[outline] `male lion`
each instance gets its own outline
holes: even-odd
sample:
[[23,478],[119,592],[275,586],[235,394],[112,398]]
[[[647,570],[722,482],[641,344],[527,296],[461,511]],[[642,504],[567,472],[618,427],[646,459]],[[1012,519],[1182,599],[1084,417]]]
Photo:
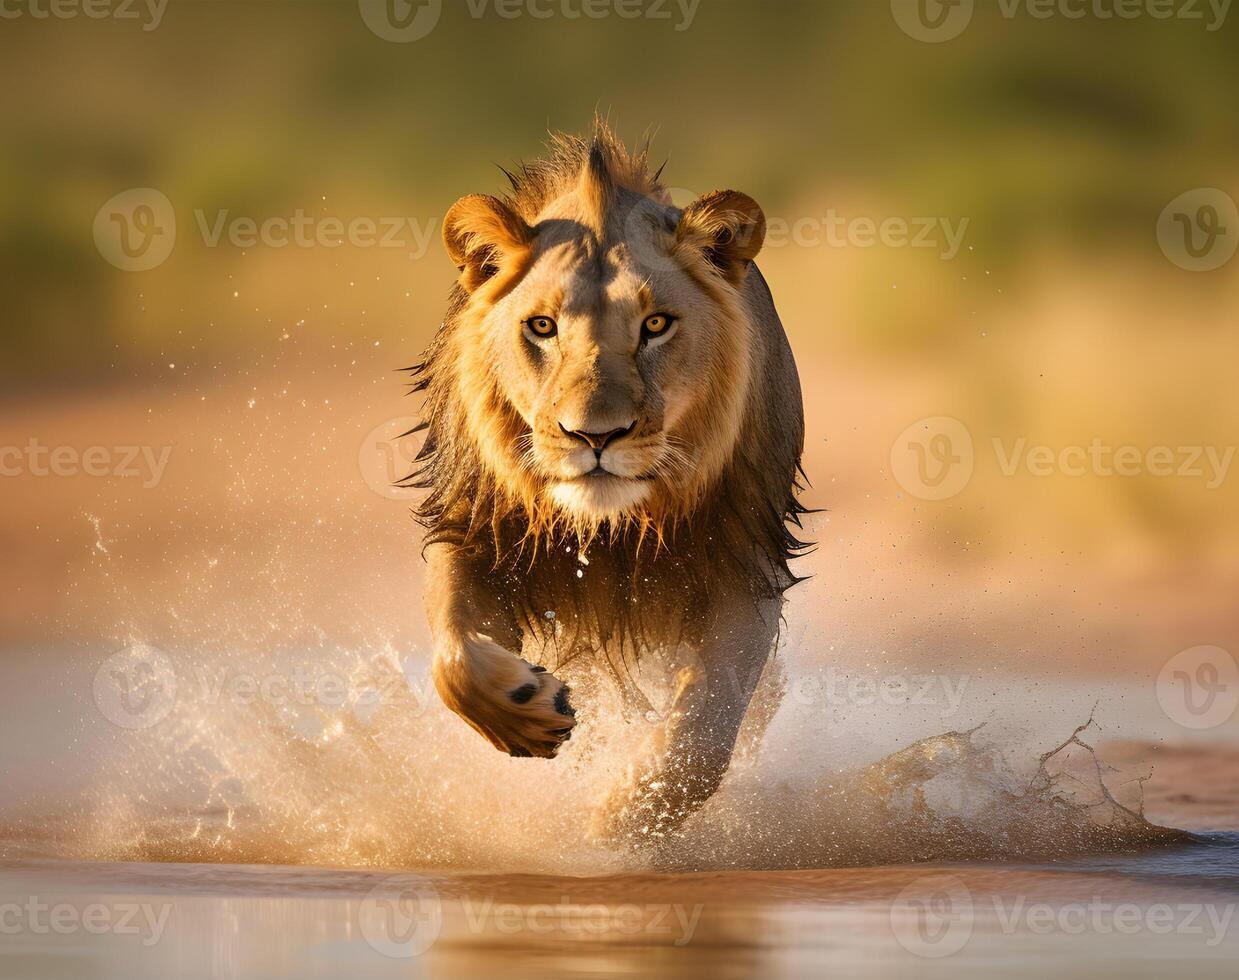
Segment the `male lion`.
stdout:
[[460,199],[444,218],[444,245],[461,274],[445,319],[422,364],[412,370],[426,394],[420,467],[404,484],[430,490],[417,513],[426,530],[427,606],[434,647],[433,677],[443,701],[497,748],[514,756],[553,758],[576,724],[566,687],[544,664],[557,671],[579,654],[620,673],[647,652],[689,645],[702,669],[683,672],[655,754],[610,808],[611,832],[662,836],[708,800],[726,771],[754,688],[777,639],[784,591],[796,581],[787,564],[804,546],[787,527],[805,513],[796,500],[804,414],[795,364],[765,281],[752,261],[764,241],[765,217],[753,199],[733,191],[716,191],[679,210],[647,165],[646,150],[631,154],[601,121],[591,141],[554,135],[549,158],[521,167],[506,198],[474,195]]

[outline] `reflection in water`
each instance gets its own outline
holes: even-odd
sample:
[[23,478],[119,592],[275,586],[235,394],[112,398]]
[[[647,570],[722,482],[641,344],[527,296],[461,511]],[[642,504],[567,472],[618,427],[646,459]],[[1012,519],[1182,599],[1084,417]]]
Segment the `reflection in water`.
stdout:
[[[513,977],[633,974],[658,977],[992,976],[994,957],[1002,955],[1003,976],[1164,976],[1169,964],[1190,962],[1193,977],[1227,977],[1239,952],[1234,892],[1150,873],[1142,858],[1116,859],[1111,871],[1081,873],[1069,862],[1052,873],[1014,868],[889,868],[598,877],[422,875],[306,868],[22,862],[0,871],[0,905],[12,910],[37,894],[45,909],[57,909],[63,928],[51,931],[19,911],[9,915],[0,961],[16,977],[168,977]],[[1232,864],[1239,841],[1233,836],[1219,846]],[[91,908],[100,927],[88,933],[80,924]],[[140,913],[122,928],[119,918],[135,907]],[[1164,860],[1191,851],[1162,851]]]

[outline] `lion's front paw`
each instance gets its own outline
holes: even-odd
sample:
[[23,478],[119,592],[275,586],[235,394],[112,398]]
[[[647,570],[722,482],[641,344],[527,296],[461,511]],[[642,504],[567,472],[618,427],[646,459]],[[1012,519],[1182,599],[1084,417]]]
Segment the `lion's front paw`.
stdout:
[[552,758],[569,738],[576,723],[574,710],[569,703],[569,688],[544,668],[533,666],[494,643],[489,637],[470,633],[454,648],[435,657],[434,672],[436,686],[445,703],[499,749],[513,756]]

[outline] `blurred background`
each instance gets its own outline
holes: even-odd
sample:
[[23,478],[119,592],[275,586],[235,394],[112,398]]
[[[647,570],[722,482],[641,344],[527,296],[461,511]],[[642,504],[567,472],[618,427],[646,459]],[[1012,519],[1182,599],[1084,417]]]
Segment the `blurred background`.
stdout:
[[[1111,4],[911,3],[870,0],[632,0],[612,5],[563,0],[190,2],[82,5],[6,0],[0,28],[0,226],[3,309],[0,408],[0,649],[11,692],[53,660],[90,663],[134,641],[169,650],[387,648],[411,655],[425,648],[417,532],[407,495],[389,488],[416,447],[395,439],[417,407],[397,369],[415,362],[437,327],[454,274],[439,241],[439,220],[458,196],[503,189],[502,167],[539,155],[549,129],[584,133],[598,110],[632,143],[648,133],[678,203],[723,186],[746,191],[766,208],[771,234],[760,258],[797,357],[806,398],[810,533],[820,544],[795,600],[813,622],[821,659],[1044,676],[1151,678],[1179,651],[1205,644],[1239,651],[1239,476],[1229,470],[1239,417],[1239,260],[1236,17],[1216,4],[1147,5],[1122,18]],[[40,714],[39,699],[12,694],[9,712]]]

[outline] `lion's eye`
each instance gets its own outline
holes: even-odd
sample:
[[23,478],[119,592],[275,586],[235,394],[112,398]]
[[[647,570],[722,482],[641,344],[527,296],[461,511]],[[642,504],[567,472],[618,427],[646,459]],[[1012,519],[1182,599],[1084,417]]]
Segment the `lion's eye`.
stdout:
[[557,332],[557,325],[554,319],[544,316],[537,316],[527,319],[524,324],[531,334],[538,338],[543,339],[555,336]]
[[643,339],[649,339],[665,335],[674,323],[675,319],[666,314],[653,314],[645,319],[642,326],[642,333]]

